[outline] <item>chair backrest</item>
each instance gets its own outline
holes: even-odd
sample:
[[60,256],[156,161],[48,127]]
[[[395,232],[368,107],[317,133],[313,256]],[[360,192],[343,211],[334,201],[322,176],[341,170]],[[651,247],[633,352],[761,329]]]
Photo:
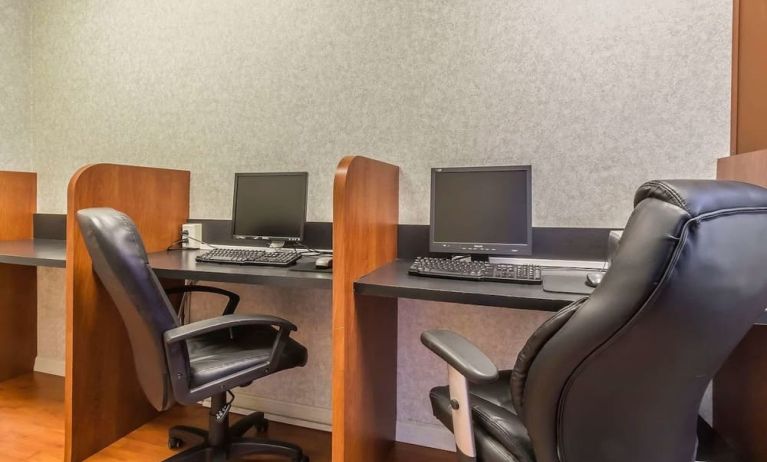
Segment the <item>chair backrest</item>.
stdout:
[[125,214],[109,208],[91,208],[77,212],[77,219],[87,248],[93,262],[93,269],[114,301],[126,328],[132,349],[137,376],[147,398],[156,409],[165,410],[172,406],[174,402],[171,391],[163,339],[163,332],[178,326],[178,319],[158,279],[149,265],[143,242],[132,220]]
[[608,273],[591,296],[542,327],[521,359],[511,381],[515,404],[520,411],[533,443],[537,462],[688,462],[694,460],[696,448],[696,421],[702,397],[713,376],[767,306],[767,189],[742,183],[695,180],[648,182],[637,191],[634,209]]

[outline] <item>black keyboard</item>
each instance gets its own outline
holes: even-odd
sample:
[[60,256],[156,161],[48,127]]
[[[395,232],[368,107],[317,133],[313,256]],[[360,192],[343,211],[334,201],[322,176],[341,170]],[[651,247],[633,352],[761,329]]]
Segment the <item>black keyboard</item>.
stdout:
[[280,251],[270,251],[243,249],[215,249],[196,256],[196,261],[207,263],[215,263],[264,266],[288,266],[293,264],[302,257],[298,252]]
[[418,257],[410,267],[409,274],[424,276],[480,281],[502,282],[526,284],[542,284],[541,267],[537,265],[497,264],[487,262],[454,260],[438,258]]

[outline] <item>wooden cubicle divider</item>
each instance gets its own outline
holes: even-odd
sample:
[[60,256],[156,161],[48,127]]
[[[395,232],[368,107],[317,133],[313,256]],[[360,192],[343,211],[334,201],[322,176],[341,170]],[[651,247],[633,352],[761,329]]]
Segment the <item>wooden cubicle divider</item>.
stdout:
[[732,121],[731,154],[738,154],[767,148],[767,131],[764,127],[767,122],[767,86],[764,81],[767,74],[767,62],[764,58],[767,53],[767,3],[763,0],[734,0],[733,18],[732,109]]
[[[354,295],[354,281],[382,265],[394,260],[397,254],[397,232],[399,209],[399,167],[359,156],[350,156],[342,159],[337,168],[334,185],[333,238],[334,261],[333,290],[333,367],[332,458],[333,462],[370,461],[383,461],[395,437],[396,413],[397,300]],[[363,297],[365,310],[359,309]]]
[[[767,407],[767,325],[755,325],[730,356],[715,378],[713,390],[713,406],[714,428],[740,450],[745,460],[767,460],[767,415],[764,411]],[[719,159],[717,169],[717,178],[723,180],[734,180],[747,182],[767,187],[767,150],[735,155]],[[766,245],[763,241],[753,245]]]
[[[26,373],[32,372],[37,351],[37,269],[31,266],[0,264],[0,340],[0,381]],[[36,208],[37,177],[35,173],[2,171],[0,175],[0,240],[33,239],[33,218]]]
[[92,264],[74,216],[78,210],[93,207],[110,207],[126,213],[134,220],[143,238],[148,252],[163,250],[178,238],[181,226],[188,219],[190,174],[186,171],[108,164],[96,164],[83,167],[75,173],[69,184],[67,222],[67,278],[66,379],[65,383],[66,431],[65,457],[68,462],[81,461],[143,424],[157,414],[146,400],[137,379],[127,333],[112,300],[92,271]]
[[767,149],[764,150],[730,156],[719,159],[717,165],[717,179],[742,181],[767,187]]

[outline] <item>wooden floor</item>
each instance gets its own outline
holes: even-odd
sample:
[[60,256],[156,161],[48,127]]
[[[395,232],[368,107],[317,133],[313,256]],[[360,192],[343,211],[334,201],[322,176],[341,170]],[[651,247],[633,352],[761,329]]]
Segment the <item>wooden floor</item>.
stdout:
[[[12,461],[59,462],[63,460],[64,432],[63,378],[44,374],[35,373],[0,383],[0,461]],[[176,407],[90,458],[90,462],[160,461],[175,453],[167,448],[167,430],[170,426],[182,424],[205,427],[208,411],[201,407]],[[329,433],[281,424],[272,422],[268,437],[289,441],[301,446],[313,462],[330,462],[330,449],[331,439]],[[456,456],[452,453],[397,443],[388,462],[454,462]],[[278,458],[255,458],[247,460],[272,461],[285,461]]]

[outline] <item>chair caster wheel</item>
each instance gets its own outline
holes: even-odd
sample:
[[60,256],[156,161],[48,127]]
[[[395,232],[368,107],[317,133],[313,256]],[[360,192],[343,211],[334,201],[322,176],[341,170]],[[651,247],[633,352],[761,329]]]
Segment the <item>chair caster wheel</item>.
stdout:
[[254,427],[258,435],[259,434],[265,434],[268,432],[269,426],[269,422],[265,420],[255,424]]
[[168,448],[173,450],[181,448],[183,445],[183,441],[180,439],[172,437],[171,436],[168,440]]

